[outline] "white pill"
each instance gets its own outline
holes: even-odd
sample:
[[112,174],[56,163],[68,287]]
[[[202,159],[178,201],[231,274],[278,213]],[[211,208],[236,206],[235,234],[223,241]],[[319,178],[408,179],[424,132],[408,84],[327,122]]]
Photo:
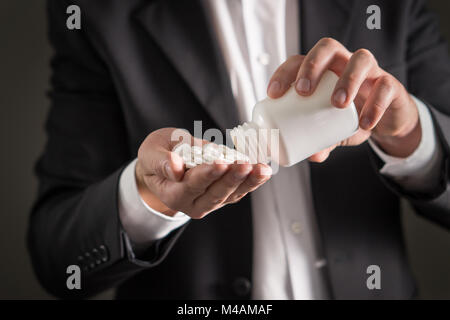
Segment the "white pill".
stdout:
[[222,163],[229,164],[233,163],[236,161],[240,162],[243,161],[247,162],[249,157],[239,152],[224,145],[218,145],[214,143],[209,143],[202,146],[204,147],[195,146],[191,146],[185,143],[181,143],[174,147],[173,152],[177,153],[183,160],[185,164],[186,168],[192,168],[200,164],[205,163],[211,164],[217,161]]
[[217,160],[219,160],[222,155],[221,150],[220,152],[219,146],[214,143],[208,143],[210,144],[205,144],[203,147],[203,159],[206,163],[210,164]]
[[248,162],[250,161],[248,156],[245,155],[238,151],[237,150],[235,154],[236,156],[236,160],[239,162]]
[[202,148],[198,146],[193,146],[192,149],[193,159],[192,157],[193,162],[197,164],[198,165],[203,163],[202,152]]
[[218,155],[222,153],[220,147],[214,143],[209,143],[204,145],[202,150],[204,154],[207,153],[211,154]]
[[202,153],[202,147],[194,145],[194,146],[191,147],[192,149],[193,154],[196,155],[201,155]]
[[203,162],[209,164],[215,163],[213,162],[218,159],[216,158],[218,157],[216,157],[212,154],[208,153],[204,153],[203,156]]

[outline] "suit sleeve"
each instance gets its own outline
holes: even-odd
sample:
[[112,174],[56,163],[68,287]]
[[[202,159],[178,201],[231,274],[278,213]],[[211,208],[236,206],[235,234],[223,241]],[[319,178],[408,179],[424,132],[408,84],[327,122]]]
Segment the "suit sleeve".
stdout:
[[[445,227],[450,229],[450,202],[449,163],[450,153],[449,149],[450,137],[450,60],[446,43],[440,33],[436,17],[427,10],[425,1],[410,1],[410,14],[408,23],[409,29],[407,37],[407,54],[406,59],[408,70],[408,91],[426,104],[430,111],[436,132],[437,139],[443,153],[443,157],[440,166],[440,175],[431,185],[426,187],[427,192],[412,192],[402,187],[387,177],[380,175],[381,179],[393,190],[410,201],[420,215],[432,220]],[[382,164],[379,158],[375,158],[376,166],[381,168]]]
[[[162,261],[181,231],[177,230],[152,244],[145,254],[145,261],[137,260],[127,242],[118,214],[118,185],[122,170],[133,157],[127,143],[127,133],[117,95],[107,67],[91,45],[82,25],[82,30],[67,30],[66,25],[66,9],[69,4],[60,0],[48,0],[48,7],[50,40],[54,49],[50,96],[51,104],[46,125],[47,143],[35,169],[39,182],[38,194],[31,213],[27,240],[34,270],[41,283],[50,293],[63,298],[80,298],[89,296],[116,285],[142,270],[156,265]],[[66,272],[69,265],[78,265],[81,269],[81,290],[68,290],[66,283],[69,276]]]

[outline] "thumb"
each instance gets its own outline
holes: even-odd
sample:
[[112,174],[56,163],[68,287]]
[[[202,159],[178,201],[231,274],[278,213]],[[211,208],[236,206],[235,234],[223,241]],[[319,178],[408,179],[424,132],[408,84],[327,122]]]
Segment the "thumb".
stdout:
[[157,146],[148,148],[145,157],[149,161],[144,161],[148,163],[147,168],[149,173],[172,181],[179,181],[183,177],[184,171],[184,163],[181,157],[175,153],[172,152],[159,146]]

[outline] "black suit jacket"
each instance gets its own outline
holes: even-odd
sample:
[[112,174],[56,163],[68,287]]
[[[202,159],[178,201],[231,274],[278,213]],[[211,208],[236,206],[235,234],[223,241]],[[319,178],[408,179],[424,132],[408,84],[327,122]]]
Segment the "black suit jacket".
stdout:
[[[118,213],[118,183],[121,172],[128,162],[135,157],[140,144],[151,131],[168,126],[192,129],[194,120],[202,120],[204,130],[211,127],[230,128],[239,123],[225,65],[201,1],[147,0],[49,0],[49,13],[49,35],[55,50],[52,66],[51,107],[46,126],[48,141],[36,168],[39,179],[39,193],[30,218],[28,242],[36,274],[45,288],[59,297],[85,297],[111,287],[118,287],[117,296],[121,298],[249,298],[251,290],[252,250],[252,227],[250,202],[248,197],[237,204],[228,206],[198,221],[194,221],[158,241],[138,260],[124,239]],[[352,0],[326,1],[300,0],[300,52],[305,53],[322,37],[329,36],[341,41],[350,51],[365,47],[373,52],[381,66],[394,75],[414,94],[429,105],[444,155],[440,179],[422,193],[412,193],[379,175],[380,162],[367,145],[337,149],[325,163],[310,165],[314,202],[323,248],[328,264],[325,274],[333,298],[409,298],[414,295],[414,285],[406,259],[399,213],[399,197],[407,197],[419,213],[446,227],[450,226],[450,196],[448,166],[450,133],[450,64],[448,54],[433,17],[425,10],[423,1]],[[82,10],[82,31],[69,31],[66,27],[66,9],[69,4],[78,4]],[[82,291],[66,289],[66,267],[73,264],[82,265]],[[366,7],[372,4],[380,5],[382,15],[382,30],[366,29]],[[382,272],[382,290],[368,290],[366,268],[373,264],[380,265]]]

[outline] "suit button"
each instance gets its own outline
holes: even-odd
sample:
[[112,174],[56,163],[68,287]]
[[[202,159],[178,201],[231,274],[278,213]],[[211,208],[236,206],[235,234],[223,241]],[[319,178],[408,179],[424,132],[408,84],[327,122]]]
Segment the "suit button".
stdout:
[[93,250],[92,248],[92,253],[94,260],[95,264],[100,265],[102,262],[102,258],[100,252],[95,247]]
[[85,260],[83,256],[82,257],[81,255],[77,257],[78,266],[84,271],[87,271],[88,269],[88,267]]
[[107,262],[109,259],[109,254],[107,249],[104,245],[100,245],[99,247],[100,257],[102,261],[103,262]]
[[251,289],[251,284],[249,280],[243,277],[238,277],[240,278],[235,279],[232,284],[233,290],[236,295],[240,297],[243,297],[249,294]]
[[93,269],[95,268],[95,264],[93,259],[90,253],[86,252],[84,255],[84,257],[86,261],[86,263],[89,269]]

